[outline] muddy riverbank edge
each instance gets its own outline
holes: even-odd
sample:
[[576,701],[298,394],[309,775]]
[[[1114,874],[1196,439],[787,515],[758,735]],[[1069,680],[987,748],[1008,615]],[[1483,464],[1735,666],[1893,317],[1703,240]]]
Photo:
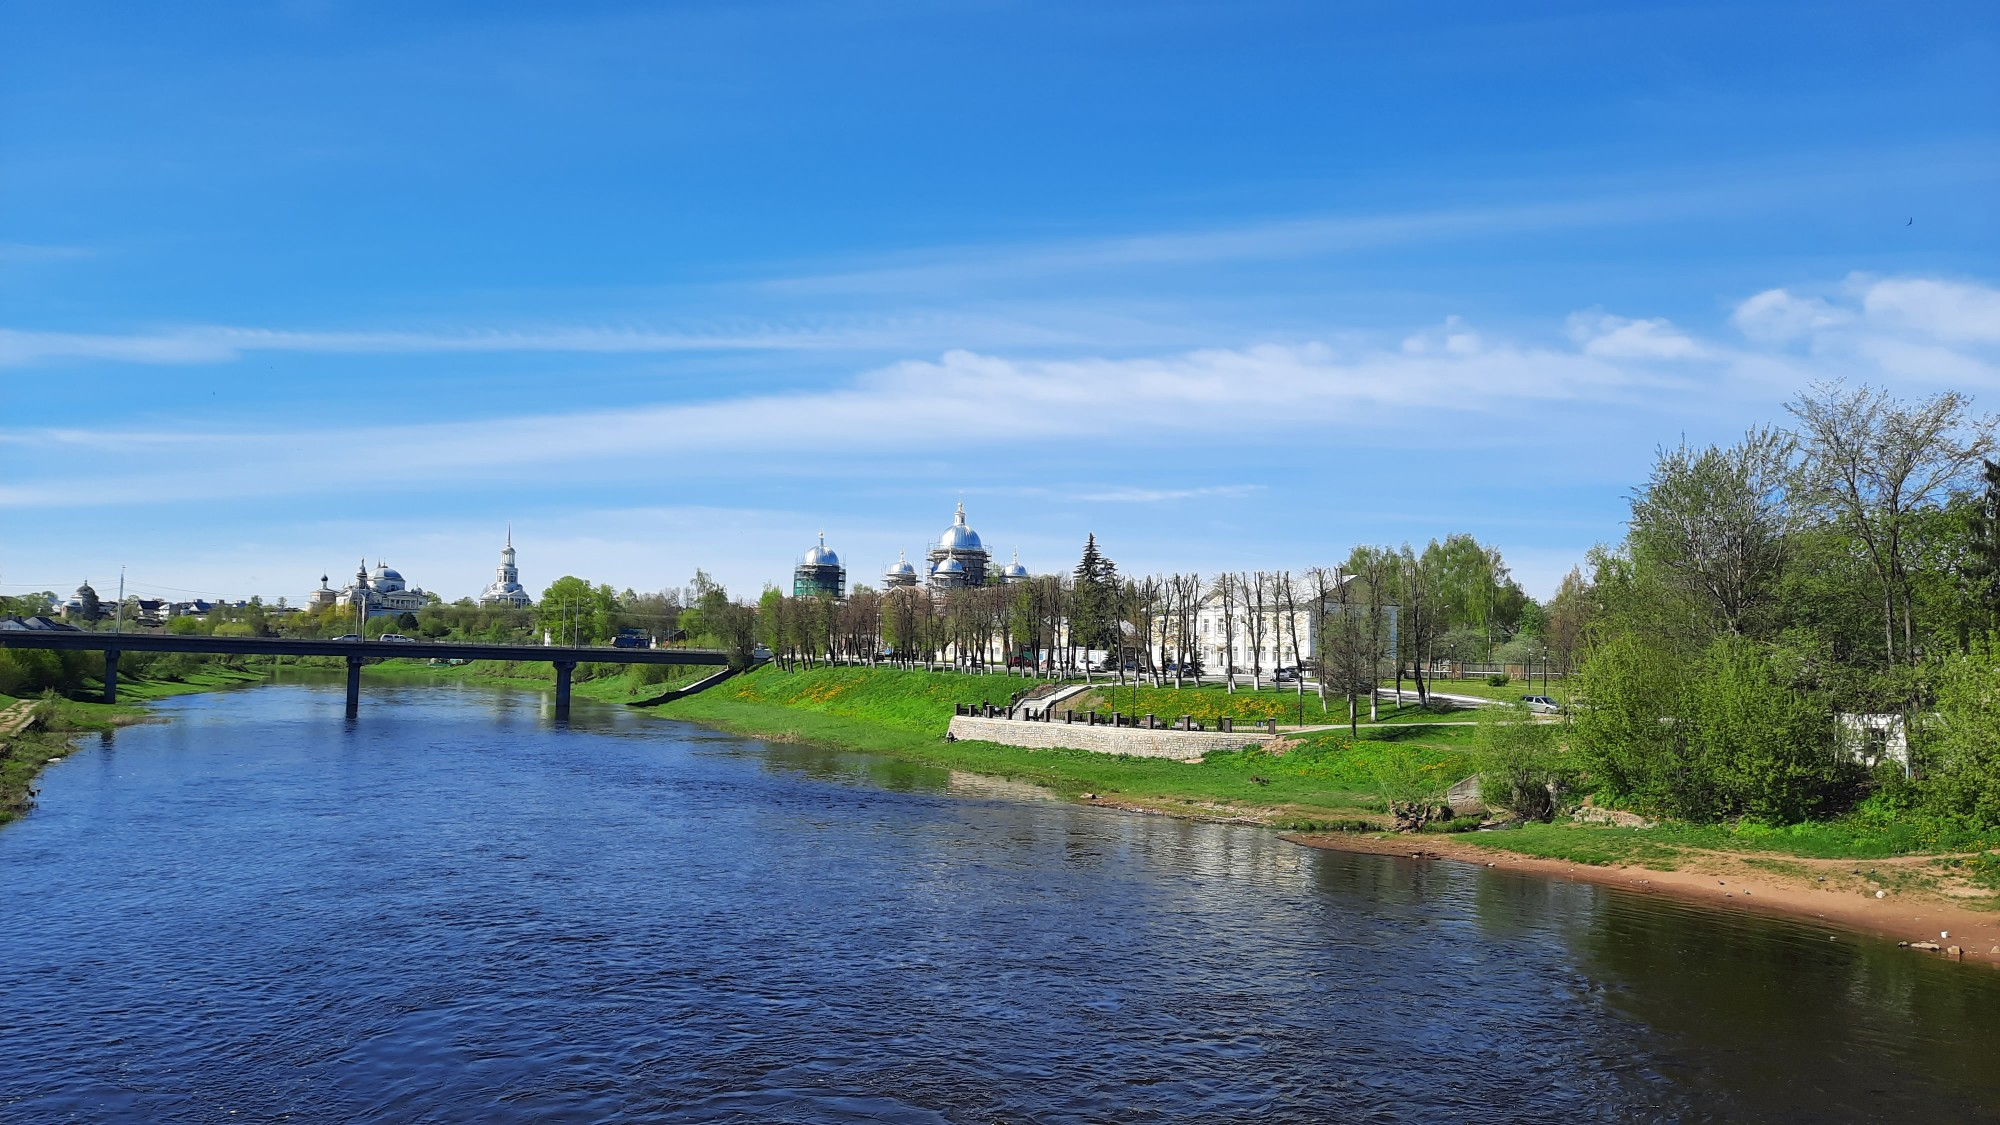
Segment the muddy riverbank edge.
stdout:
[[1299,844],[1326,849],[1466,863],[1546,877],[1588,882],[1643,894],[1663,894],[1710,909],[1758,913],[1899,942],[1936,942],[1940,951],[1911,950],[1911,956],[1947,956],[1944,949],[1957,945],[1962,960],[2000,967],[2000,913],[1930,891],[1895,887],[1899,871],[1918,872],[1942,857],[1930,854],[1867,860],[1809,858],[1759,851],[1680,849],[1671,870],[1620,863],[1593,864],[1507,851],[1504,832],[1441,834],[1286,831],[1283,826],[1299,809],[1240,801],[1195,801],[1089,789],[1022,770],[1017,760],[1024,751],[994,746],[988,763],[981,743],[942,744],[937,738],[852,718],[836,718],[778,706],[744,705],[705,695],[656,711],[662,717],[771,740],[808,743],[878,754],[1034,783],[1062,797],[1104,809],[1271,828]]
[[1868,861],[1858,868],[1855,861],[1785,857],[1784,864],[1806,869],[1805,875],[1776,874],[1755,865],[1770,862],[1769,855],[1732,852],[1696,852],[1671,871],[1631,865],[1599,865],[1522,855],[1455,836],[1360,833],[1287,833],[1285,837],[1307,846],[1331,850],[1473,864],[1556,879],[1587,882],[1633,893],[1665,895],[1706,908],[1781,917],[1901,942],[1935,942],[1939,951],[1913,950],[1913,955],[1952,956],[1944,951],[1954,945],[1962,951],[1954,958],[2000,968],[2000,915],[1929,895],[1906,895],[1888,892],[1878,899],[1857,871],[1933,860],[1933,855]]

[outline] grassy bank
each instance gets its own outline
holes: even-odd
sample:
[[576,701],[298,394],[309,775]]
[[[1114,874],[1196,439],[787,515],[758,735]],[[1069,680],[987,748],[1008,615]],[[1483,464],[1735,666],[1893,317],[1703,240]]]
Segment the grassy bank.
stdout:
[[[1346,699],[1331,695],[1323,705],[1315,690],[1309,688],[1302,697],[1295,688],[1270,687],[1256,691],[1243,687],[1232,693],[1217,684],[1190,685],[1179,688],[1106,684],[1096,687],[1066,704],[1078,712],[1093,710],[1138,715],[1152,714],[1169,723],[1186,714],[1211,727],[1224,716],[1244,722],[1274,719],[1284,726],[1347,723]],[[1375,720],[1370,719],[1365,699],[1359,702],[1359,723],[1414,723],[1463,721],[1473,717],[1473,709],[1442,703],[1426,709],[1415,704],[1413,694],[1409,703],[1401,707],[1379,701]]]
[[[1068,797],[1087,792],[1162,811],[1235,817],[1283,827],[1311,821],[1378,820],[1388,791],[1437,791],[1478,769],[1477,727],[1405,726],[1365,730],[1356,739],[1337,729],[1286,738],[1279,753],[1258,749],[1211,754],[1198,763],[1122,758],[1079,751],[1036,751],[983,743],[941,741],[953,703],[976,702],[992,691],[990,678],[882,669],[838,668],[787,673],[765,668],[661,709],[663,714],[745,733],[850,748],[1036,783]],[[2000,833],[1959,831],[1925,821],[1873,818],[1858,814],[1838,820],[1777,827],[1748,823],[1706,826],[1670,823],[1644,829],[1561,822],[1454,837],[1483,850],[1590,865],[1632,865],[1664,870],[1724,853],[1755,864],[1802,860],[1912,860],[1977,888],[1984,879],[2000,885],[2000,857],[1976,854],[2000,846]],[[1140,688],[1142,705],[1149,690],[1189,699],[1217,697],[1239,706],[1247,693]]]
[[1065,797],[1089,793],[1120,802],[1162,810],[1234,817],[1279,825],[1350,820],[1382,810],[1384,781],[1416,774],[1448,783],[1469,771],[1469,756],[1462,747],[1408,737],[1415,732],[1391,731],[1395,738],[1353,740],[1329,731],[1292,741],[1278,754],[1258,749],[1212,754],[1196,763],[1120,757],[1069,750],[1031,750],[975,741],[943,742],[952,704],[1002,698],[989,677],[883,669],[833,668],[788,673],[766,667],[660,709],[664,715],[749,734],[853,749],[1037,784]]
[[[0,826],[23,815],[32,807],[35,780],[45,766],[74,750],[73,739],[79,734],[106,730],[143,719],[146,711],[136,706],[80,702],[53,696],[28,701],[0,695]],[[179,692],[162,692],[152,698],[208,689],[196,686]]]
[[[385,660],[364,666],[363,677],[402,680],[446,680],[491,686],[552,690],[555,683],[554,667],[546,661],[473,661],[457,665],[435,664],[425,660]],[[655,696],[713,673],[717,669],[705,666],[600,664],[579,664],[572,682],[573,696],[608,703],[626,703]]]
[[71,753],[75,736],[140,721],[148,714],[142,705],[162,699],[259,683],[268,678],[265,670],[208,664],[196,670],[168,678],[120,677],[118,705],[108,705],[85,698],[69,699],[51,694],[31,700],[0,695],[0,825],[25,814],[32,805],[35,779],[47,764]]

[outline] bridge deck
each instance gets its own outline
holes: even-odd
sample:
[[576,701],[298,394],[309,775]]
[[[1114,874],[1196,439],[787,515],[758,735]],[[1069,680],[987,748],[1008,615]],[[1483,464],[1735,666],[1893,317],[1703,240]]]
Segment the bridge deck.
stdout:
[[28,648],[57,650],[182,652],[227,655],[268,655],[528,661],[725,666],[729,655],[718,650],[618,648],[607,646],[547,646],[428,641],[401,642],[195,636],[145,632],[55,632],[0,630],[0,648]]

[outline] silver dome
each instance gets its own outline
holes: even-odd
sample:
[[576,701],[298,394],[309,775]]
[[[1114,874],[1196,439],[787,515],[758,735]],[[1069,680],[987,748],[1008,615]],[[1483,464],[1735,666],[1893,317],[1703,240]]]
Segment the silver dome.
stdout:
[[803,558],[803,564],[809,566],[838,566],[840,562],[837,554],[826,546],[824,540],[824,533],[821,533],[818,544],[807,551]]
[[1003,571],[1004,577],[1015,578],[1025,578],[1029,576],[1029,570],[1017,561],[1007,566]]
[[931,573],[936,574],[954,573],[961,574],[965,573],[965,567],[960,561],[954,558],[948,558],[937,565]]
[[982,545],[978,535],[967,525],[962,503],[958,507],[954,524],[943,533],[939,540],[939,546],[948,549],[979,550]]
[[914,566],[905,559],[900,559],[897,563],[891,566],[886,573],[897,575],[914,575],[916,571]]

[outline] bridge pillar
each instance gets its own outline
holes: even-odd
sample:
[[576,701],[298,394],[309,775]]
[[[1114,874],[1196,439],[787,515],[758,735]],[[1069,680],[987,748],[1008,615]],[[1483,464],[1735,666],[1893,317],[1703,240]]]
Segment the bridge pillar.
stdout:
[[117,681],[120,650],[115,648],[107,648],[104,652],[105,665],[103,680],[104,691],[103,702],[110,704],[117,702]]
[[360,676],[363,660],[359,654],[348,654],[346,658],[346,687],[345,710],[347,718],[352,719],[358,717],[358,710],[360,686]]
[[554,665],[556,676],[555,707],[555,718],[566,721],[570,715],[571,689],[572,676],[575,666],[575,661],[555,661]]

